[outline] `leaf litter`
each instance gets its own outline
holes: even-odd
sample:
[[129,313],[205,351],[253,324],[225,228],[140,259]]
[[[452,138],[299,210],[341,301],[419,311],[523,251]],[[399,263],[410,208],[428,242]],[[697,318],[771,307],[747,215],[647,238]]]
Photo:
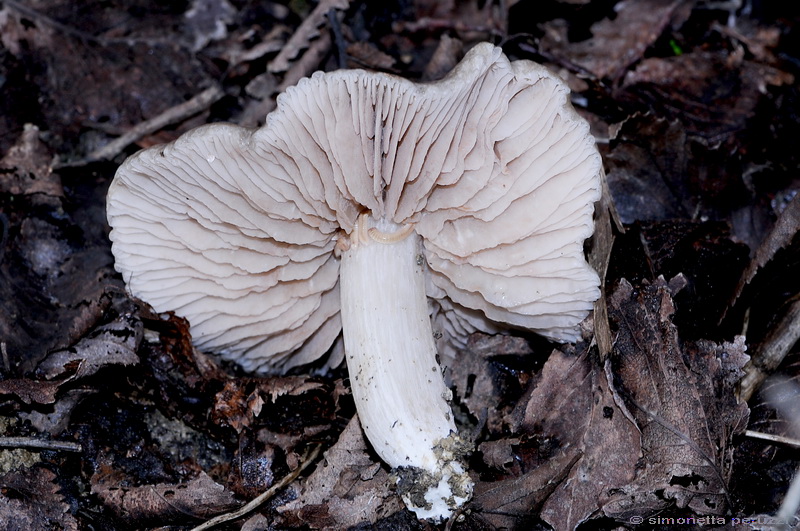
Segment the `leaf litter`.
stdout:
[[[192,347],[188,323],[127,298],[113,267],[104,225],[103,196],[119,157],[104,147],[126,134],[127,152],[170,139],[207,120],[260,124],[278,92],[310,72],[344,66],[388,71],[414,79],[439,79],[475,41],[494,40],[512,57],[539,60],[568,78],[578,110],[590,120],[605,160],[610,192],[602,212],[618,212],[622,225],[607,221],[592,250],[606,290],[580,344],[555,346],[535,337],[474,335],[447,376],[454,393],[454,415],[476,446],[468,464],[476,484],[474,500],[443,529],[630,528],[630,517],[776,514],[797,463],[796,455],[770,443],[748,439],[746,430],[794,438],[751,378],[746,395],[738,388],[745,373],[798,375],[796,301],[798,157],[798,60],[790,45],[800,32],[800,14],[790,6],[734,11],[722,3],[633,0],[602,2],[412,2],[403,8],[362,2],[258,3],[205,0],[178,6],[124,6],[115,2],[68,3],[45,0],[30,5],[11,0],[0,7],[0,226],[0,439],[41,442],[40,448],[0,449],[0,529],[191,528],[269,492],[270,498],[223,529],[432,529],[409,515],[395,493],[393,479],[361,434],[343,369],[264,378],[243,375]],[[172,111],[211,87],[215,97],[188,112]],[[60,441],[78,445],[80,452],[57,450]],[[306,461],[312,448],[320,448],[322,457]]]

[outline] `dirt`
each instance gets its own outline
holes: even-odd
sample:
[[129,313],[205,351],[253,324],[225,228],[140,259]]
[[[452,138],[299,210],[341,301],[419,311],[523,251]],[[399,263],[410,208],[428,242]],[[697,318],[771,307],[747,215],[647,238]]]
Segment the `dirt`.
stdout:
[[[0,529],[190,529],[263,496],[261,504],[216,529],[670,529],[682,524],[733,529],[749,518],[763,524],[774,520],[798,466],[800,338],[800,149],[800,9],[791,2],[654,0],[436,1],[431,0],[258,2],[250,0],[190,0],[162,5],[141,1],[3,0],[0,8]],[[604,160],[609,192],[598,208],[596,237],[586,247],[603,278],[604,294],[577,345],[560,345],[520,332],[494,336],[475,334],[447,372],[457,424],[476,449],[467,458],[475,497],[449,521],[438,525],[417,521],[401,502],[391,470],[379,460],[360,430],[344,366],[324,371],[319,364],[268,378],[249,375],[192,346],[188,323],[129,297],[112,264],[104,197],[118,164],[137,149],[168,142],[199,124],[224,121],[260,127],[281,91],[314,72],[360,67],[426,82],[443,77],[473,45],[484,40],[498,44],[510,58],[539,61],[568,81],[576,110],[589,121]]]

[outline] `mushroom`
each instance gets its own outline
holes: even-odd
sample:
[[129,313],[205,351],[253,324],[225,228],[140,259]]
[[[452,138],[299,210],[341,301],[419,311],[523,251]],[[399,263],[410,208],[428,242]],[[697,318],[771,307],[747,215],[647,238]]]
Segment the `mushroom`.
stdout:
[[470,445],[458,437],[436,351],[447,363],[475,330],[493,333],[507,327],[530,330],[559,342],[578,339],[578,325],[599,295],[599,278],[586,262],[582,242],[592,234],[593,203],[599,198],[601,161],[587,123],[571,108],[567,86],[545,68],[528,61],[511,62],[494,45],[478,44],[444,80],[422,85],[385,74],[351,70],[314,74],[283,93],[264,127],[252,130],[228,124],[211,124],[192,130],[170,144],[140,151],[121,165],[108,192],[108,218],[116,263],[130,293],[150,303],[158,311],[172,311],[188,319],[196,347],[216,352],[251,372],[273,373],[311,362],[328,352],[341,333],[354,398],[361,424],[376,453],[394,469],[403,500],[422,519],[442,520],[471,497],[472,482],[462,460]]

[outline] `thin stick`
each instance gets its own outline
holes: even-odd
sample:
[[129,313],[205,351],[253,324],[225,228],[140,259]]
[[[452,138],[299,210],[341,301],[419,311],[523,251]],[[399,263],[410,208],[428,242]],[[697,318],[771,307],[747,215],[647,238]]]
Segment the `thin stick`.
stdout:
[[80,166],[92,162],[112,159],[120,153],[128,146],[144,137],[172,124],[182,121],[206,109],[225,94],[219,86],[214,85],[187,101],[170,108],[158,115],[136,125],[119,137],[100,148],[91,152],[86,158],[79,161],[62,164],[58,167]]
[[745,436],[756,439],[767,441],[778,444],[789,446],[796,449],[800,449],[800,440],[795,439],[783,436],[759,432],[751,430],[745,430]]
[[311,463],[315,461],[320,452],[321,446],[317,446],[309,453],[300,465],[296,469],[266,491],[242,507],[232,512],[217,516],[194,528],[190,531],[204,531],[213,527],[242,517],[248,513],[254,510],[269,499],[279,490],[293,482]]
[[41,450],[67,451],[72,452],[82,452],[82,446],[78,443],[63,441],[57,441],[45,440],[32,437],[0,437],[0,448],[25,448]]

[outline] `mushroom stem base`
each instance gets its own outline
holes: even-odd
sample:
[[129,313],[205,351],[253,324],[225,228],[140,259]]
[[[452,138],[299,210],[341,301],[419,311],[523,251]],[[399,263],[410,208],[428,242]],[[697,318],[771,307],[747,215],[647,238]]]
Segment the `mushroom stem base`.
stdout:
[[[425,290],[425,261],[421,251],[419,235],[413,234],[398,241],[357,241],[342,253],[340,278],[342,323],[346,355],[352,391],[361,423],[367,437],[380,457],[395,469],[421,471],[398,473],[400,479],[417,477],[424,492],[403,496],[405,502],[419,517],[441,520],[470,498],[472,483],[459,459],[464,451],[453,451],[457,437],[449,401],[451,394],[443,381],[438,363]],[[385,234],[400,229],[391,224],[379,223],[377,229]]]

